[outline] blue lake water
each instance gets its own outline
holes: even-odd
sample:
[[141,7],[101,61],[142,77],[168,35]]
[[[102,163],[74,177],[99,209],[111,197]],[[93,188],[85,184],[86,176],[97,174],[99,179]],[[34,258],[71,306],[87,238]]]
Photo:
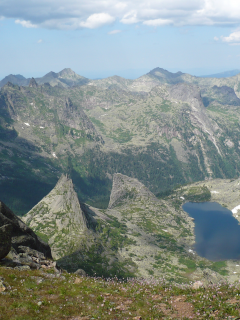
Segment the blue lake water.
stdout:
[[232,215],[231,211],[221,206],[220,204],[213,202],[196,203],[188,202],[182,206],[183,210],[189,214],[189,216],[195,219],[195,244],[194,248],[199,255],[213,261],[232,259],[240,259],[240,226],[237,221]]

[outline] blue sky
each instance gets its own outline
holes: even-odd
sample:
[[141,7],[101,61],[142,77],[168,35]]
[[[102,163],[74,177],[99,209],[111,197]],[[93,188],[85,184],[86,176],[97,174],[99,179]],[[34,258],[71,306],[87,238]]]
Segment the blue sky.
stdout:
[[124,1],[112,0],[37,0],[33,1],[25,0],[0,0],[0,58],[1,64],[0,79],[9,74],[21,74],[26,77],[35,76],[42,76],[50,71],[58,72],[64,68],[69,67],[79,74],[91,78],[100,78],[110,76],[115,74],[129,78],[135,78],[147,72],[156,67],[161,67],[173,72],[179,71],[186,72],[196,75],[210,74],[240,68],[240,1],[236,0],[128,0]]

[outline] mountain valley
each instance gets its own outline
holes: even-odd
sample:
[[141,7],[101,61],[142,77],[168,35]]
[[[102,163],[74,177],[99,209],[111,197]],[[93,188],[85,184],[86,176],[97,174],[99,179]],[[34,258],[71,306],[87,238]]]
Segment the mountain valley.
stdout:
[[[0,138],[2,166],[0,188],[3,199],[14,211],[16,207],[19,214],[23,214],[30,210],[56,183],[62,172],[70,171],[80,199],[95,206],[106,207],[109,200],[113,174],[117,172],[136,178],[142,182],[156,194],[172,188],[177,185],[212,178],[232,178],[238,175],[238,166],[240,151],[239,119],[238,76],[216,79],[195,77],[181,73],[173,74],[157,67],[149,73],[135,80],[128,80],[118,77],[112,77],[100,80],[95,80],[64,88],[54,82],[39,84],[33,80],[25,87],[7,83],[1,90],[1,134]],[[26,189],[30,184],[34,194],[34,199],[23,201],[23,195],[19,193],[18,183],[24,183]],[[75,72],[64,69],[60,74],[79,79]],[[10,200],[9,190],[10,188],[15,198]],[[23,173],[28,171],[28,177]],[[19,168],[13,172],[12,168]]]
[[[231,282],[239,276],[235,261],[212,262],[198,256],[192,249],[194,242],[194,221],[180,208],[184,201],[216,201],[232,210],[240,205],[238,201],[238,186],[240,151],[240,74],[227,78],[201,78],[182,73],[171,73],[159,67],[137,79],[130,80],[115,76],[98,80],[90,80],[76,74],[70,69],[65,69],[58,73],[51,72],[39,79],[24,79],[19,76],[2,80],[0,94],[0,186],[1,200],[30,226],[36,233],[51,246],[52,254],[62,268],[72,272],[80,268],[92,275],[108,275],[146,277],[163,275],[178,282],[200,279],[204,269],[227,276]],[[236,212],[233,217],[239,218]]]

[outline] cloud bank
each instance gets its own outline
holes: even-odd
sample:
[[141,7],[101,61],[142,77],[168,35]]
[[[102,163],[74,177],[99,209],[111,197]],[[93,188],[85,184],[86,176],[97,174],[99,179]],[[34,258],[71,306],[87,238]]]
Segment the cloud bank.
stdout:
[[94,29],[114,22],[119,21],[123,24],[129,24],[142,23],[145,25],[155,27],[167,25],[181,26],[188,25],[235,25],[239,23],[240,19],[239,0],[147,0],[80,0],[37,0],[33,1],[25,0],[0,0],[0,8],[1,16],[15,19],[15,22],[27,28],[33,28],[38,27],[52,29],[74,29],[85,28]]

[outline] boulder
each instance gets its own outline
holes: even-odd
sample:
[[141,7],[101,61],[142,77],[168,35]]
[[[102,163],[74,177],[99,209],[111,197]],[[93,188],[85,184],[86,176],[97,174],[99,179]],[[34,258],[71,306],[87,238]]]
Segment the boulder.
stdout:
[[222,283],[226,282],[226,279],[218,273],[208,268],[207,268],[203,270],[203,282],[206,286],[213,285],[218,285]]
[[0,227],[0,260],[6,257],[10,251],[11,249],[12,228],[11,224],[7,224]]
[[75,274],[79,276],[86,277],[87,276],[86,272],[82,269],[78,269],[78,270],[74,272]]
[[38,251],[25,246],[19,246],[18,248],[18,252],[20,253],[24,253],[28,255],[29,256],[34,257],[39,259],[44,260],[45,258],[44,254]]
[[34,250],[36,250],[44,254],[44,256],[51,259],[52,258],[50,246],[44,242],[18,217],[2,202],[0,200],[0,227],[3,227],[5,225],[10,225],[12,228],[12,238],[11,242],[12,246],[17,252],[17,253],[22,252],[20,247],[25,246],[23,247],[28,247]]
[[196,281],[195,283],[194,281],[192,288],[194,289],[198,289],[202,287],[203,287],[203,282],[201,281]]

